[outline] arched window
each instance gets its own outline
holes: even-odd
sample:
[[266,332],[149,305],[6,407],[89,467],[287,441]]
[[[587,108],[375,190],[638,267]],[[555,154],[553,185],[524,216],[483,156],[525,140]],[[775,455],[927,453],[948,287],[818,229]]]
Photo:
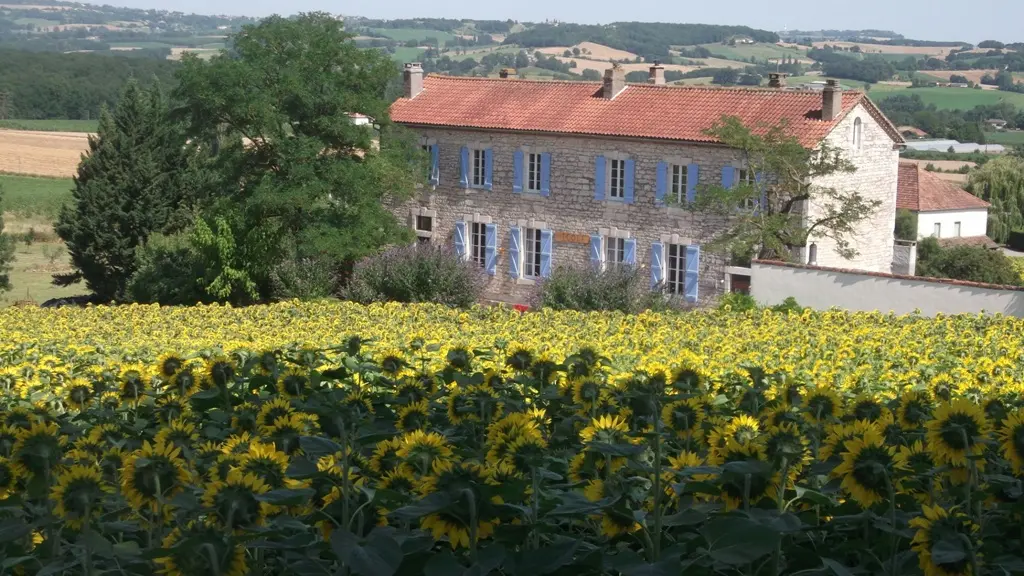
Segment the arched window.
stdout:
[[855,150],[860,150],[862,146],[863,124],[862,120],[860,118],[856,118],[854,123],[853,132],[853,141],[852,143]]
[[811,243],[808,250],[808,264],[813,266],[817,264],[817,247],[816,243]]

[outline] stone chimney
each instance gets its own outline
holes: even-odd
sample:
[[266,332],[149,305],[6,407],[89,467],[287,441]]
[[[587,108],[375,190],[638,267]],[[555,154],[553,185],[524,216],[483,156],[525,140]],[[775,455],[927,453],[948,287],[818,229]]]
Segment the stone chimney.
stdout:
[[776,73],[769,73],[769,82],[768,86],[771,88],[781,89],[786,87],[786,79],[788,75],[785,73],[774,72]]
[[828,79],[823,90],[823,98],[822,121],[833,121],[839,116],[843,108],[842,99],[842,89],[837,79]]
[[516,75],[516,70],[511,68],[502,68],[499,72],[499,78],[503,79],[514,78]]
[[648,83],[656,85],[663,85],[666,83],[665,78],[665,69],[657,59],[650,68]]
[[625,73],[623,69],[620,65],[616,64],[611,68],[606,70],[604,75],[602,95],[604,99],[611,100],[621,92],[626,86],[625,77]]
[[420,63],[405,63],[403,76],[404,84],[404,97],[410,99],[414,98],[423,91],[424,79],[424,72]]

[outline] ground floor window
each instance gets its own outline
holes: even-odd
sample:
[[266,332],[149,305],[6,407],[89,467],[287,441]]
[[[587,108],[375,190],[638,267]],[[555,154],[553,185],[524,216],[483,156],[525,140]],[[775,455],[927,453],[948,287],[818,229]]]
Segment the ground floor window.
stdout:
[[486,224],[475,222],[471,224],[470,245],[469,260],[482,268],[486,266]]
[[680,244],[667,244],[666,249],[667,260],[666,264],[665,287],[667,292],[674,295],[685,295],[686,258],[686,252],[687,246]]

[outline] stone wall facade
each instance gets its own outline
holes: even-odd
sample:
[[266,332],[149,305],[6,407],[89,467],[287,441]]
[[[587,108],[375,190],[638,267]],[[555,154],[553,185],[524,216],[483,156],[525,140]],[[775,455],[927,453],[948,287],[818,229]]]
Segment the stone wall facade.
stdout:
[[[590,265],[590,235],[634,238],[636,245],[636,264],[646,270],[650,266],[652,243],[702,245],[727,223],[722,217],[696,214],[678,207],[656,205],[655,197],[658,163],[664,161],[674,164],[699,166],[699,185],[721,184],[723,166],[742,167],[739,151],[720,146],[624,139],[414,127],[425,143],[438,145],[438,185],[421,188],[413,199],[394,208],[395,214],[415,228],[417,214],[432,218],[432,231],[419,234],[433,243],[452,245],[457,221],[495,224],[497,236],[497,263],[486,289],[489,298],[511,302],[527,302],[536,289],[536,281],[513,278],[509,272],[510,227],[514,226],[553,230],[551,267]],[[874,252],[887,236],[885,271],[891,263],[897,156],[879,152],[859,157],[867,169],[853,178],[872,178],[870,186],[889,189],[888,178],[891,172],[891,197],[888,217],[878,216],[879,228],[888,220],[888,234],[868,234],[865,263],[872,270],[881,269],[880,259]],[[631,159],[635,162],[633,202],[595,199],[595,162],[598,157]],[[517,150],[551,154],[549,196],[529,192],[513,193],[514,154]],[[492,149],[492,190],[466,188],[460,184],[461,147]],[[728,285],[725,257],[700,250],[698,303],[705,304],[718,298]],[[872,161],[892,166],[867,166]],[[826,251],[819,249],[819,261]],[[882,143],[871,141],[879,150]]]

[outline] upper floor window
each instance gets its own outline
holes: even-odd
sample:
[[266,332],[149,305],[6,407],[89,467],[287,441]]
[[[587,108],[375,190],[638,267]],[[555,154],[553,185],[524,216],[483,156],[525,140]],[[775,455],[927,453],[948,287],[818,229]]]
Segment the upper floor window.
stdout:
[[[752,185],[755,180],[751,171],[746,168],[740,168],[735,170],[736,177],[734,186]],[[741,207],[746,210],[754,210],[757,208],[758,198],[754,197],[747,197],[742,200]]]
[[669,192],[672,198],[678,203],[683,203],[686,198],[688,173],[688,166],[679,164],[672,164],[670,167],[670,188]]
[[542,180],[541,169],[542,161],[540,153],[530,153],[526,155],[526,191],[531,192],[540,193],[542,189]]
[[474,187],[484,187],[486,183],[486,150],[482,149],[471,149],[471,165],[472,169],[471,176],[471,185]]
[[863,123],[861,118],[856,118],[854,122],[853,131],[852,144],[854,149],[859,151],[862,147],[863,131]]
[[619,159],[609,159],[609,179],[608,188],[609,198],[616,199],[624,199],[625,195],[626,161]]

